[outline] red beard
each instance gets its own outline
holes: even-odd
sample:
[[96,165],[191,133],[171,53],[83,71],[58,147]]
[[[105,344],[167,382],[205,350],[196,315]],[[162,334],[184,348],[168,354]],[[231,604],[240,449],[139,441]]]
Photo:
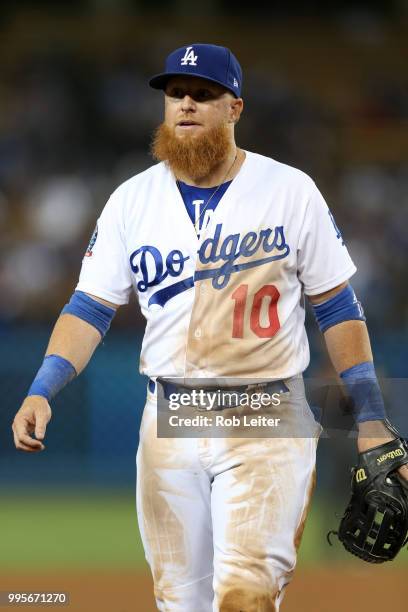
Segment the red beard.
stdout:
[[176,136],[173,129],[162,123],[155,131],[151,147],[152,156],[158,161],[165,161],[170,167],[176,176],[187,176],[195,180],[200,180],[211,174],[228,156],[232,147],[230,137],[227,126],[223,124],[215,127],[201,135],[186,135],[181,138]]

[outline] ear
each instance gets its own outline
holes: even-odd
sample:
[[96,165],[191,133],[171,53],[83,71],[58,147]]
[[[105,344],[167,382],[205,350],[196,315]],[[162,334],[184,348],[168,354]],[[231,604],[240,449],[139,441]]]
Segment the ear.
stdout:
[[235,124],[239,121],[241,114],[243,110],[243,99],[241,98],[232,98],[230,104],[230,117],[229,122]]

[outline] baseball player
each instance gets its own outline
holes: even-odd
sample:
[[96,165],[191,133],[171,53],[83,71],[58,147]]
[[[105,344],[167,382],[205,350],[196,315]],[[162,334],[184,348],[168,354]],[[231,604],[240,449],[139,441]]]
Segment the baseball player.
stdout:
[[[43,363],[12,425],[16,447],[27,452],[43,451],[46,426],[52,416],[49,402],[60,389],[83,370],[108,329],[117,308],[127,303],[133,289],[147,322],[140,358],[140,371],[149,378],[137,457],[137,506],[140,531],[153,579],[158,610],[177,612],[278,612],[285,588],[294,573],[297,552],[314,485],[316,445],[320,430],[317,425],[310,435],[269,435],[267,427],[263,436],[239,435],[206,435],[204,420],[190,435],[158,435],[158,400],[177,398],[179,389],[187,392],[187,409],[192,417],[204,414],[187,382],[199,379],[204,388],[215,380],[228,388],[229,381],[252,398],[254,387],[244,381],[255,380],[278,396],[276,424],[296,424],[301,415],[310,417],[301,377],[310,360],[305,325],[304,295],[311,302],[333,364],[352,396],[358,380],[370,381],[370,396],[356,417],[359,424],[358,448],[361,452],[395,438],[384,425],[385,412],[374,369],[363,309],[348,281],[356,270],[329,208],[312,179],[300,170],[236,146],[234,131],[243,110],[241,68],[235,56],[225,47],[207,44],[194,44],[175,50],[168,56],[164,72],[150,79],[150,86],[164,92],[164,120],[154,134],[152,152],[158,163],[121,184],[106,203],[84,258],[78,285],[55,325]],[[239,405],[205,404],[205,416],[237,416]],[[258,422],[272,406],[257,411]],[[177,392],[168,394],[168,380]]]

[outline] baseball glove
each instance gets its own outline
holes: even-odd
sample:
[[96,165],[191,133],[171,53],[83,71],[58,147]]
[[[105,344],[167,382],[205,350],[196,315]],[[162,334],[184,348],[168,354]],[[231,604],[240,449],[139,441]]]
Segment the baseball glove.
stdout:
[[[341,520],[338,531],[332,531],[326,536],[330,545],[330,534],[337,535],[347,551],[368,562],[379,563],[392,560],[407,542],[408,520],[408,482],[395,471],[403,465],[408,463],[408,443],[400,437],[396,439],[359,454],[359,464],[352,468],[351,499]],[[391,430],[398,435],[395,429],[390,426]]]

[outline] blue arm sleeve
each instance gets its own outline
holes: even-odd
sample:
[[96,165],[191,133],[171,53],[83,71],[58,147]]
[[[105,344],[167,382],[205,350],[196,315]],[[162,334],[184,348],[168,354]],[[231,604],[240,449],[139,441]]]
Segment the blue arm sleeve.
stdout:
[[316,320],[321,331],[324,332],[331,327],[344,321],[351,320],[366,320],[361,303],[357,300],[356,296],[351,286],[348,285],[334,296],[323,303],[312,306]]
[[62,310],[61,314],[70,314],[74,315],[90,324],[98,330],[102,337],[104,337],[108,330],[112,320],[116,312],[116,310],[105,305],[92,298],[85,293],[80,291],[75,291],[71,298],[69,303]]

